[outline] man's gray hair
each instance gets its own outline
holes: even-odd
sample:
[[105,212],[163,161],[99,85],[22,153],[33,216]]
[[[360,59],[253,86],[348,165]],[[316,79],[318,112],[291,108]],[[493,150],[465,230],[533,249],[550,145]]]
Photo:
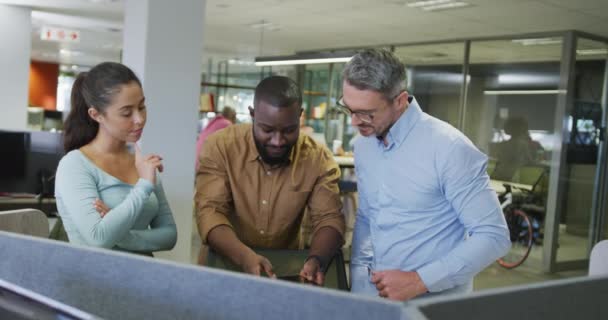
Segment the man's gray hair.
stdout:
[[342,73],[343,79],[353,86],[360,90],[371,90],[379,92],[388,100],[393,98],[405,89],[405,82],[406,78],[405,67],[394,54],[387,50],[381,49],[366,49],[357,53],[346,65]]

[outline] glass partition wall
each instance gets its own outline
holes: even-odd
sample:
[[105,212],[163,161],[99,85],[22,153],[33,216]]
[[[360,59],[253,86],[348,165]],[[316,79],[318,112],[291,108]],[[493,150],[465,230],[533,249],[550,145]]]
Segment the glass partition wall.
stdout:
[[407,87],[410,94],[414,94],[416,99],[424,111],[440,119],[449,123],[455,127],[459,126],[462,103],[461,99],[464,75],[463,65],[464,57],[464,42],[396,47],[394,53],[406,65]]
[[[533,229],[533,247],[523,265],[537,269],[542,268],[544,237],[544,223],[546,219],[549,178],[552,168],[549,161],[551,152],[556,149],[560,141],[555,137],[561,130],[555,126],[555,120],[558,113],[558,95],[559,89],[562,37],[545,37],[535,43],[532,38],[471,41],[470,48],[466,94],[462,131],[483,151],[489,156],[488,173],[493,180],[518,183],[532,192],[516,190],[515,195],[530,218]],[[511,250],[518,250],[517,245]]]
[[554,269],[559,270],[585,266],[592,246],[599,241],[606,238],[605,225],[606,207],[605,203],[606,165],[605,147],[606,89],[606,61],[608,57],[608,47],[606,42],[582,36],[572,35],[567,44],[566,52],[571,69],[564,81],[567,85],[567,91],[563,97],[566,111],[563,119],[565,123],[563,149],[561,156],[560,181],[566,186],[558,191],[559,228],[554,228],[552,239],[555,251],[550,253],[557,260]]

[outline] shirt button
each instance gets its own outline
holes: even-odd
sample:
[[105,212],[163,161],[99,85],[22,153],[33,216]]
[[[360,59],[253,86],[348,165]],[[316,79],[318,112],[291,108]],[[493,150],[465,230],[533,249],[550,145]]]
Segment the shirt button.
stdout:
[[262,235],[266,232],[263,230],[258,231],[261,233],[259,234],[263,234]]
[[270,173],[272,172],[268,171],[267,170],[266,175],[270,176],[272,174]]
[[265,205],[267,204],[267,201],[266,200],[262,200],[262,204]]

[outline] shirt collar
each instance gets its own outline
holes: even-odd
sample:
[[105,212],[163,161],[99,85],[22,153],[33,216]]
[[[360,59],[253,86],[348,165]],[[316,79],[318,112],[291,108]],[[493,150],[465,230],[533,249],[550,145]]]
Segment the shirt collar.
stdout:
[[251,124],[246,136],[246,137],[250,152],[249,151],[249,156],[247,157],[247,161],[255,161],[259,159],[260,157],[259,153],[255,144],[255,142],[253,138],[253,134],[252,130],[253,130],[252,124]]
[[[422,111],[416,100],[413,96],[408,96],[408,107],[399,118],[393,125],[389,131],[387,135],[388,144],[387,148],[391,147],[394,143],[398,148],[407,137],[417,122],[421,118]],[[379,143],[384,144],[380,140]]]

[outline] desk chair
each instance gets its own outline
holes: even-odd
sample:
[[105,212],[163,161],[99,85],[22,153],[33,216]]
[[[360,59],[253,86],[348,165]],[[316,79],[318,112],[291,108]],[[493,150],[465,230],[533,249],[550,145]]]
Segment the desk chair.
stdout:
[[0,230],[17,233],[34,236],[45,238],[49,238],[49,223],[46,214],[39,210],[35,209],[18,209],[20,210],[0,211]]
[[604,240],[597,243],[593,248],[590,255],[589,276],[604,275],[608,275],[608,240]]

